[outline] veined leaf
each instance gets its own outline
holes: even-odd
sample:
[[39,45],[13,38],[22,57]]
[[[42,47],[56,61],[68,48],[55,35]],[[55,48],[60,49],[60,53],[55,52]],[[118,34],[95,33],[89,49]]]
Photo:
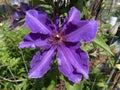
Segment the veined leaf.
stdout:
[[94,41],[92,42],[96,44],[105,50],[110,54],[113,55],[113,54],[108,46],[102,38],[98,35],[97,35]]

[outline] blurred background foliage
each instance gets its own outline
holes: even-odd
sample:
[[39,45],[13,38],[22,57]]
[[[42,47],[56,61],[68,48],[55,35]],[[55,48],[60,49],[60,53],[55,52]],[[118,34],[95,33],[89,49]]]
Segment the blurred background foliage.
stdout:
[[[118,5],[120,1],[118,0],[118,3],[114,0],[30,0],[29,4],[33,6],[36,5],[40,5],[45,7],[45,11],[48,12],[51,17],[53,17],[57,14],[61,16],[62,20],[63,19],[68,11],[69,11],[70,7],[75,6],[81,11],[82,15],[82,19],[92,19],[92,18],[97,20],[99,25],[99,28],[96,39],[91,43],[89,44],[83,43],[82,48],[88,53],[90,60],[89,67],[90,65],[90,72],[89,76],[90,76],[89,80],[87,80],[83,79],[80,83],[81,84],[74,84],[70,82],[59,72],[58,72],[57,68],[53,66],[52,68],[43,78],[39,79],[28,79],[27,75],[29,68],[29,64],[31,60],[37,49],[26,49],[22,50],[18,49],[18,45],[22,40],[24,36],[30,32],[29,29],[24,26],[19,26],[14,29],[16,30],[9,31],[9,25],[11,21],[11,17],[16,10],[16,5],[17,3],[23,0],[0,0],[0,90],[120,90],[120,42],[119,31],[120,33],[119,22],[120,15],[119,4],[116,8],[116,2]],[[115,16],[118,18],[118,22],[113,25],[113,26],[109,23],[109,19],[111,16]],[[28,0],[23,1],[28,3]]]

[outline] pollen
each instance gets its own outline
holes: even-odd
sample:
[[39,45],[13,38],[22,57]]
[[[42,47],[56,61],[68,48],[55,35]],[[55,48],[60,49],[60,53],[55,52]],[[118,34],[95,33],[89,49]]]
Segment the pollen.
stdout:
[[55,35],[55,40],[58,40],[56,41],[61,40],[61,36],[58,34]]
[[60,38],[60,34],[59,36],[57,33],[56,38]]

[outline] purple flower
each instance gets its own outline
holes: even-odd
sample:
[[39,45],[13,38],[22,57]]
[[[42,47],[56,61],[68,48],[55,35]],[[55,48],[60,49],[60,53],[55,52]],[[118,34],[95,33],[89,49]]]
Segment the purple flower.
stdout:
[[80,50],[80,46],[82,42],[82,41],[91,42],[96,36],[98,26],[96,21],[94,20],[80,20],[80,12],[74,7],[72,7],[69,12],[68,16],[64,19],[64,23],[60,26],[60,20],[61,19],[57,18],[55,23],[50,20],[47,16],[46,14],[39,14],[36,10],[32,10],[28,11],[25,20],[26,18],[26,23],[29,28],[31,29],[31,33],[24,37],[24,39],[20,44],[19,48],[37,48],[41,47],[43,48],[43,52],[38,51],[34,56],[30,64],[31,69],[30,70],[28,74],[28,77],[31,78],[41,78],[50,68],[50,64],[52,63],[54,55],[56,54],[58,63],[58,67],[59,71],[63,73],[69,80],[73,82],[78,83],[81,81],[82,77],[84,77],[87,79],[89,78],[88,73],[89,73],[89,69],[88,62],[89,61],[88,56],[81,48]]
[[[26,12],[27,11],[31,9],[34,9],[41,12],[42,10],[43,12],[43,8],[40,6],[35,6],[33,7],[26,3],[22,2],[21,2],[16,5],[18,6],[15,12],[12,17],[10,26],[9,27],[10,30],[14,29],[15,27],[19,25],[20,26],[24,24],[24,20],[23,19],[25,18]],[[23,20],[23,21],[22,22],[22,20]]]

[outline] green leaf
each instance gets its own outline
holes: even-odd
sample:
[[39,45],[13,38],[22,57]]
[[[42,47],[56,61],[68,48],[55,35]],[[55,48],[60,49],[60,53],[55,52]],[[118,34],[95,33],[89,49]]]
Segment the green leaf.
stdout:
[[48,85],[47,90],[54,90],[54,89],[56,82],[53,80],[51,80],[51,82],[49,86]]
[[117,84],[118,88],[120,88],[120,83]]
[[67,81],[65,82],[66,90],[83,90],[83,85],[84,87],[83,83],[84,85],[84,80],[82,81],[78,84],[71,84],[68,82]]
[[[47,90],[54,90],[57,80],[56,76],[56,72],[51,71],[50,74],[50,83],[48,87],[47,86]],[[51,74],[52,72],[52,76]]]
[[46,5],[47,3],[48,2],[37,0],[31,0],[30,3],[30,5],[34,6],[35,5]]
[[97,86],[102,87],[106,86],[105,85],[103,82],[99,82],[98,84],[97,82]]
[[61,73],[60,78],[61,80],[65,82],[65,87],[66,89],[64,90],[83,90],[85,81],[85,79],[81,80],[80,83],[72,83],[72,84],[67,80],[65,78]]
[[115,66],[119,71],[120,69],[120,64],[116,64]]
[[98,35],[97,35],[94,41],[92,42],[96,44],[105,50],[110,54],[113,55],[113,54],[108,46],[102,38]]
[[111,24],[103,24],[101,27],[101,29],[107,29],[111,27]]
[[75,4],[76,7],[80,10],[82,14],[82,18],[85,18],[88,14],[88,10],[86,4],[86,0],[78,0]]

